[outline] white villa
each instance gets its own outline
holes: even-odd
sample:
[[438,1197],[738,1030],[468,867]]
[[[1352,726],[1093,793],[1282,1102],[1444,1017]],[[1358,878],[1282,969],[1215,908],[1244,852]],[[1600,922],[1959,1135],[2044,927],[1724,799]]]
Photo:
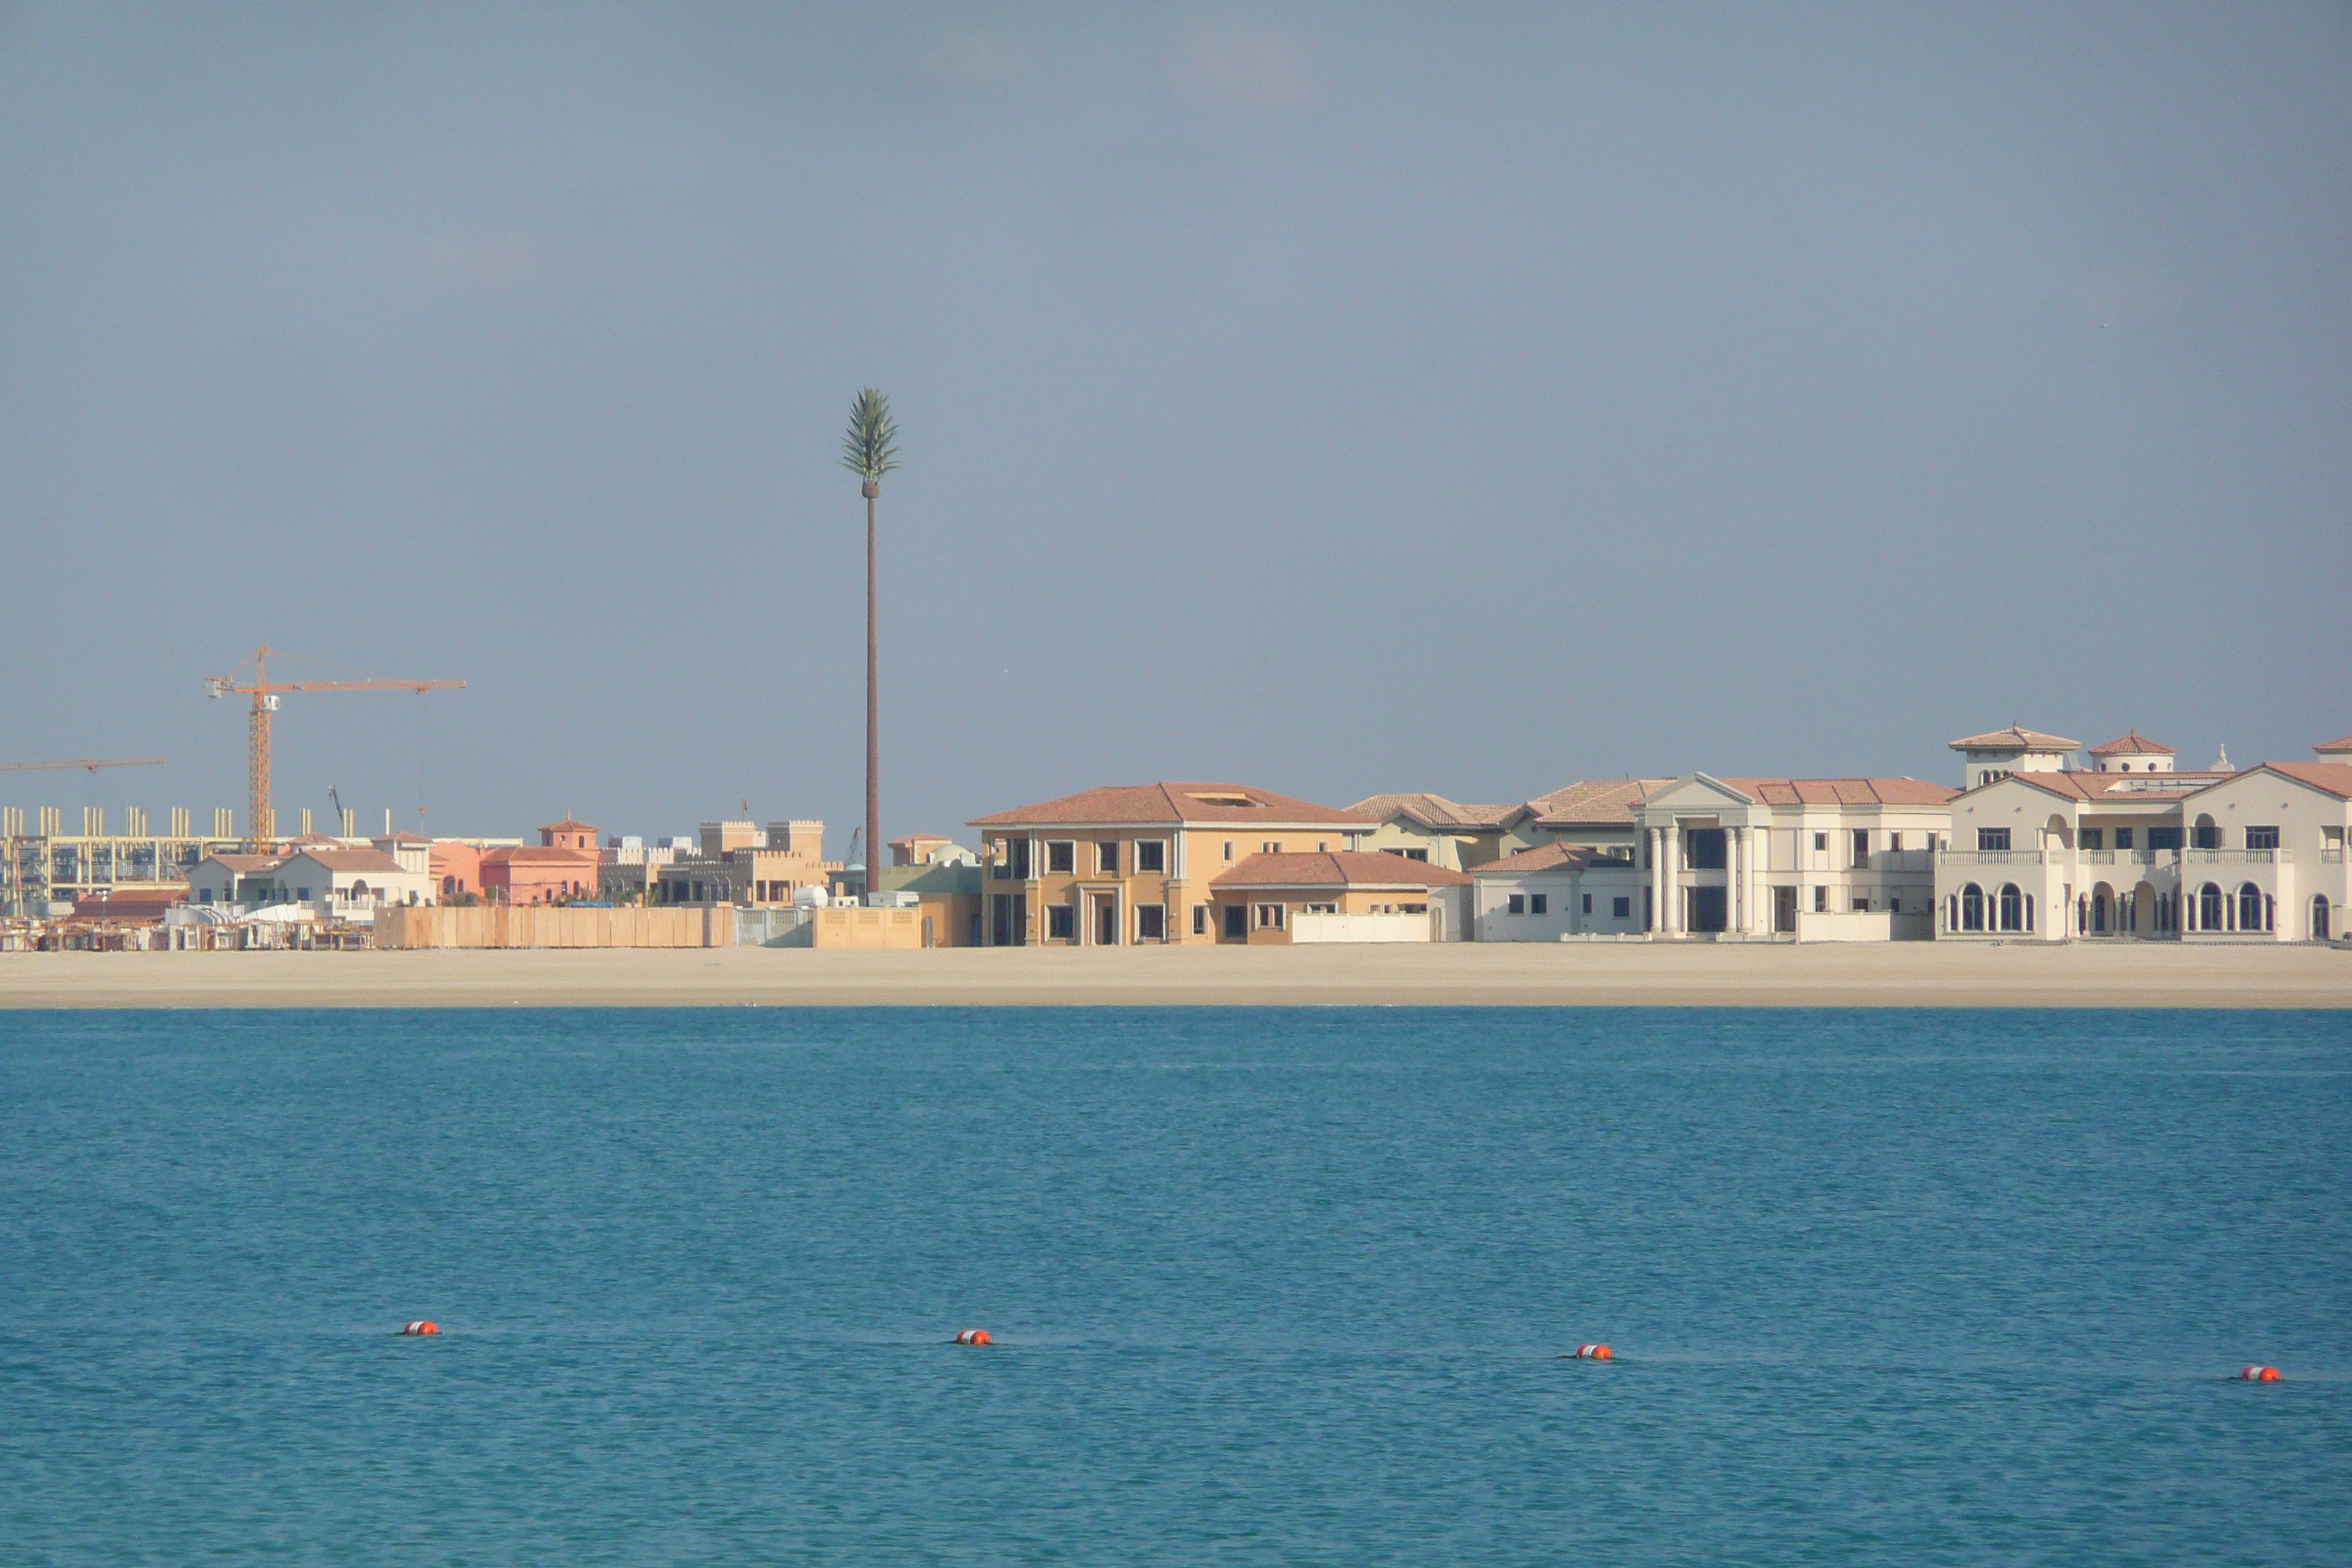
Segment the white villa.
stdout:
[[1475,868],[1476,931],[1480,941],[1551,941],[1568,937],[1647,933],[1661,939],[1920,941],[1932,935],[1933,849],[1949,830],[1952,788],[1911,779],[1721,779],[1697,772],[1650,788],[1628,805],[1633,837],[1628,858],[1556,842]]
[[2316,763],[2267,763],[2246,770],[2179,771],[2171,750],[2133,733],[2092,749],[2093,771],[2000,770],[1952,802],[1950,843],[1936,856],[1937,936],[1963,941],[2170,940],[2198,942],[2330,940],[2344,933],[2348,898],[2345,842],[2352,826],[2352,736],[2320,745]]

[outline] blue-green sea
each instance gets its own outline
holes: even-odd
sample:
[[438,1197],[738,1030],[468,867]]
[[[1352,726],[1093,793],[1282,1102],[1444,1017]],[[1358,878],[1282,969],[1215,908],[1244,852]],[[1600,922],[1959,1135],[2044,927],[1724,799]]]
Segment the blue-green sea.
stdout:
[[[0,1563],[709,1564],[2335,1563],[2352,1562],[2352,1020],[2342,1014],[1973,1011],[856,1010],[0,1014]],[[1593,1340],[1615,1349],[1606,1364],[1557,1359]],[[2249,1362],[2279,1366],[2277,1384],[2232,1381]]]

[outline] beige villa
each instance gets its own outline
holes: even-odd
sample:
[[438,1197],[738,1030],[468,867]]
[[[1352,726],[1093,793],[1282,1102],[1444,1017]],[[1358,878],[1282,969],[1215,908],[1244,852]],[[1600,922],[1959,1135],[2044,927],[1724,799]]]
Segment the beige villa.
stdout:
[[1361,800],[1348,809],[1375,818],[1378,825],[1362,846],[1460,870],[1469,870],[1541,846],[1559,845],[1632,859],[1635,837],[1632,807],[1671,779],[1625,779],[1580,781],[1534,799],[1516,804],[1465,805],[1432,794],[1382,795]]
[[1352,853],[1378,824],[1367,816],[1233,783],[1166,783],[1107,786],[970,820],[982,836],[983,941],[989,946],[1202,943],[1250,938],[1226,938],[1214,880],[1254,857]]

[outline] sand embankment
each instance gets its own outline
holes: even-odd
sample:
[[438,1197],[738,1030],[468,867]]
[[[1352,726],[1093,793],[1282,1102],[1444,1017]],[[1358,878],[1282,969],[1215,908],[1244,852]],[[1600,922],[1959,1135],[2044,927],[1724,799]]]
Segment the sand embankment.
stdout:
[[1979,946],[1910,942],[1890,945],[1602,944],[838,952],[760,949],[0,954],[0,1007],[317,1007],[551,1005],[2016,1005],[2352,1008],[2352,952],[2300,946]]

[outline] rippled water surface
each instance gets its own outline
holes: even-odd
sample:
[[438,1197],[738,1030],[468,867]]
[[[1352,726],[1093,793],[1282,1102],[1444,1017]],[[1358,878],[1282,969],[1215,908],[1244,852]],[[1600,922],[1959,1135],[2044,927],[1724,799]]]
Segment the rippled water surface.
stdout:
[[[748,1011],[0,1016],[0,1559],[11,1563],[2343,1563],[2352,1551],[2352,1023],[2340,1015],[1486,1011]],[[1554,1359],[1592,1339],[1616,1347],[1613,1364]],[[2229,1382],[2250,1360],[2282,1367],[2277,1385]],[[441,1339],[398,1339],[402,1321],[430,1316]],[[975,1325],[1000,1342],[977,1352],[947,1342]]]

